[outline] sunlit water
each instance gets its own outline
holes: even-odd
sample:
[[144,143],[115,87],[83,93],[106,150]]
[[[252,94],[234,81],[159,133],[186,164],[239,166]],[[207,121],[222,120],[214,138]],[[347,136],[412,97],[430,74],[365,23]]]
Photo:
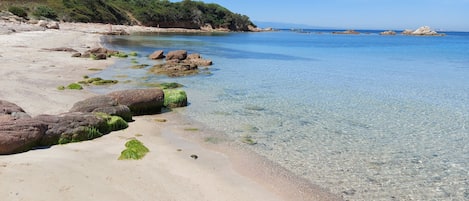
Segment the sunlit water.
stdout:
[[141,64],[153,64],[158,62],[146,60],[146,56],[155,50],[162,49],[166,51],[181,49],[199,53],[215,62],[210,74],[178,78],[171,78],[147,74],[148,67],[144,69],[131,69],[131,58],[121,60],[114,66],[94,76],[117,79],[124,83],[117,86],[92,89],[101,93],[118,88],[129,88],[142,87],[142,83],[163,82],[176,82],[184,84],[189,97],[190,106],[180,111],[183,115],[203,123],[210,128],[224,132],[234,140],[239,140],[241,136],[250,135],[258,142],[252,149],[300,175],[350,200],[469,200],[469,33],[450,33],[442,37],[379,36],[375,33],[356,35],[338,35],[282,31],[265,33],[185,34],[109,37],[104,39],[110,48],[128,52],[137,51],[141,56],[134,59]]

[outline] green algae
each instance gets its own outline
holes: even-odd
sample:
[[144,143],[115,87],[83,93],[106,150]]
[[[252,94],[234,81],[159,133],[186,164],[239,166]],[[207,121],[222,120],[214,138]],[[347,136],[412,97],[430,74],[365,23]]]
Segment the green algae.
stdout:
[[70,84],[66,87],[67,89],[76,90],[82,90],[83,88],[80,84],[76,83],[72,83]]
[[163,89],[164,95],[164,106],[170,108],[184,107],[187,106],[187,96],[184,90],[178,89],[165,89],[164,91]]
[[136,139],[132,139],[125,144],[126,149],[122,151],[120,156],[119,156],[118,160],[139,160],[143,158],[149,151],[149,150],[143,143]]

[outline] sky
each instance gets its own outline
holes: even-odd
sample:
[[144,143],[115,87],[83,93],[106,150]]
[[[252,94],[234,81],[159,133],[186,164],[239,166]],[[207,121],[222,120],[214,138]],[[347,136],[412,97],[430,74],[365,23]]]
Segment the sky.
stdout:
[[392,29],[396,30],[409,29],[416,29],[421,26],[429,26],[434,29],[438,30],[453,31],[469,31],[469,0],[281,0],[203,0],[203,2],[210,3],[216,3],[227,8],[231,11],[249,16],[252,21],[259,22],[275,22],[301,24],[318,27],[350,29]]

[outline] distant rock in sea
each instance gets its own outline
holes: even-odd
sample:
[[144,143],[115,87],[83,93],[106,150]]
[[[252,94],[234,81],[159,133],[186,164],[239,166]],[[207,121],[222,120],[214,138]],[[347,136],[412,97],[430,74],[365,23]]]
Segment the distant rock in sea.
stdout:
[[332,32],[332,34],[347,34],[356,35],[360,34],[360,33],[354,30],[345,30],[347,31],[337,32]]
[[384,31],[379,34],[381,35],[396,35],[396,32],[391,30],[387,30],[389,31]]
[[415,30],[411,30],[407,29],[402,32],[403,35],[423,36],[444,36],[444,34],[439,33],[433,30],[428,26],[423,26]]

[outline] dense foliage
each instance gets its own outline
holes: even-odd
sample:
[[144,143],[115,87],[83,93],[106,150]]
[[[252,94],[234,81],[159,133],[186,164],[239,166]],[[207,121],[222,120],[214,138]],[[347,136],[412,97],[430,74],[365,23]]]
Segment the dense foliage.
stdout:
[[34,0],[30,1],[18,0],[2,0],[0,3],[0,8],[13,10],[19,13],[18,8],[26,8],[22,10],[29,11],[30,15],[51,18],[72,22],[90,22],[120,24],[139,24],[149,26],[158,26],[164,28],[172,27],[187,28],[200,28],[209,25],[215,28],[224,28],[235,31],[247,31],[249,26],[255,26],[247,16],[234,13],[219,5],[211,3],[209,4],[198,1],[185,0],[178,2],[171,2],[168,0]]

